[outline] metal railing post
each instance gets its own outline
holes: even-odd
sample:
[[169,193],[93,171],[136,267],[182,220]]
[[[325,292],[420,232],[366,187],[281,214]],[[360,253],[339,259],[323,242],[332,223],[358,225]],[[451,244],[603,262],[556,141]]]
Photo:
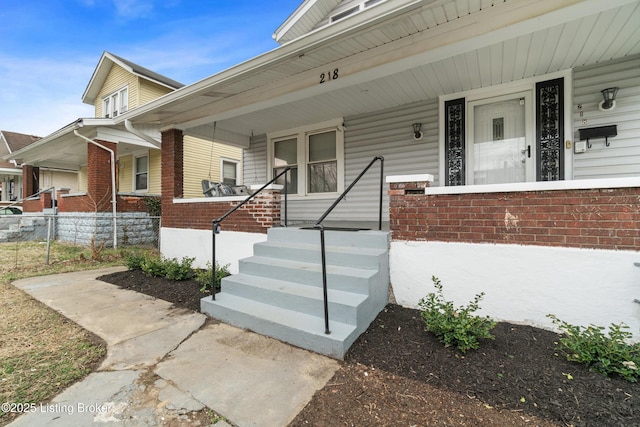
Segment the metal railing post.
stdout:
[[380,187],[379,204],[379,219],[378,223],[380,231],[382,228],[382,216],[383,180],[384,158],[381,156],[376,156],[371,161],[325,212],[317,221],[313,227],[314,228],[320,230],[321,242],[322,278],[323,284],[323,291],[325,326],[325,333],[330,335],[329,324],[328,301],[328,291],[326,267],[325,233],[325,228],[321,223],[333,210],[346,195],[378,159],[381,163]]
[[384,174],[384,158],[380,156],[381,157],[375,157],[380,159],[381,164],[380,173],[379,204],[379,219],[378,223],[380,232],[382,229],[382,214],[383,196]]
[[327,281],[326,262],[325,239],[325,233],[324,226],[320,225],[319,226],[321,241],[321,249],[322,271],[323,290],[324,310],[325,330],[325,334],[330,334],[331,332],[329,326],[328,301],[328,290]]
[[[212,285],[211,283],[212,300],[215,300],[216,282],[216,239],[215,235],[220,233],[220,223],[226,218],[260,193],[268,186],[275,182],[276,180],[290,171],[291,167],[287,167],[267,183],[240,203],[228,211],[222,216],[212,221]],[[285,222],[286,222],[287,203],[286,192],[285,190]],[[285,178],[285,188],[286,190],[286,176]]]
[[211,286],[212,300],[215,300],[216,286],[216,276],[217,271],[216,266],[216,234],[219,234],[220,230],[219,224],[217,221],[213,221],[212,224],[212,281]]

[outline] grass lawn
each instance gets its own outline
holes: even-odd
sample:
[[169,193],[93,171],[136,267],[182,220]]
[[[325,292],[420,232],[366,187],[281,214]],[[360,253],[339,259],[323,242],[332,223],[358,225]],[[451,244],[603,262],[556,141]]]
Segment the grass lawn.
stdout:
[[[0,403],[33,403],[38,404],[46,402],[62,390],[88,374],[100,363],[106,352],[106,346],[100,339],[11,285],[12,281],[27,277],[100,268],[123,264],[123,259],[117,251],[105,249],[98,254],[97,249],[85,248],[56,242],[51,245],[49,265],[46,265],[46,244],[37,242],[0,243]],[[14,418],[0,411],[0,427]]]

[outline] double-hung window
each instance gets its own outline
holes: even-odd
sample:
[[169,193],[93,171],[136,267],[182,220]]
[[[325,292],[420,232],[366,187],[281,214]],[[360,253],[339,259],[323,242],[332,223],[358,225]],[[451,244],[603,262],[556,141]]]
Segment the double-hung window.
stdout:
[[269,136],[269,156],[271,177],[275,177],[287,167],[291,168],[289,173],[279,179],[277,183],[283,185],[287,179],[287,193],[301,196],[330,194],[334,194],[343,190],[344,184],[343,172],[344,168],[342,120],[323,123],[313,126],[285,131]]
[[221,159],[222,164],[221,171],[222,179],[221,181],[226,184],[233,186],[237,185],[238,181],[238,162],[226,159]]
[[134,191],[148,191],[148,179],[149,163],[149,159],[148,155],[144,155],[135,158]]
[[128,109],[128,89],[129,88],[125,87],[103,98],[103,116],[106,118],[113,118],[127,111]]

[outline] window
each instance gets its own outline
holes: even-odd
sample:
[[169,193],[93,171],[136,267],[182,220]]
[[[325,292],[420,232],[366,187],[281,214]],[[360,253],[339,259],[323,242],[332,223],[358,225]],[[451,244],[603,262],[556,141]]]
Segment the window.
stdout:
[[283,171],[287,166],[291,168],[289,173],[275,181],[282,186],[287,178],[287,193],[302,196],[332,194],[342,191],[344,184],[344,171],[342,119],[307,127],[280,132],[281,137],[277,134],[268,136],[269,142],[268,146],[271,177],[274,177]]
[[275,177],[284,170],[287,165],[291,168],[289,173],[279,178],[276,182],[281,185],[284,185],[286,178],[287,182],[287,194],[297,194],[298,181],[297,148],[297,138],[291,138],[277,141],[274,142],[273,177]]
[[308,136],[308,193],[337,192],[337,167],[336,144],[336,131],[329,131]]
[[103,116],[106,118],[113,118],[127,111],[128,109],[128,89],[125,87],[114,93],[108,96],[103,99]]
[[238,163],[234,161],[223,159],[222,162],[222,166],[221,171],[222,177],[221,181],[226,184],[233,186],[237,185],[237,169]]
[[134,189],[136,191],[144,191],[148,190],[148,156],[135,157],[135,166]]

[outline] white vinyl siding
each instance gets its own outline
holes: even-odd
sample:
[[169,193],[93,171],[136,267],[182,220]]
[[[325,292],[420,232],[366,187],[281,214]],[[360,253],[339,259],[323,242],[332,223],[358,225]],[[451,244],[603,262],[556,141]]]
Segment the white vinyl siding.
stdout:
[[[433,174],[437,177],[439,152],[438,147],[438,100],[433,100],[387,110],[345,118],[344,143],[344,188],[350,184],[376,155],[385,157],[384,175],[425,174]],[[380,173],[379,162],[377,162],[328,217],[326,221],[377,221]],[[245,182],[261,184],[266,183],[267,161],[266,135],[253,138],[250,148],[244,151]],[[294,221],[314,222],[333,202],[337,196],[319,199],[314,198],[300,199],[289,198],[289,219]],[[383,186],[383,221],[388,221],[388,186],[385,182]],[[413,138],[412,123],[421,122],[424,138],[416,142]]]
[[[574,153],[574,179],[608,178],[615,177],[636,177],[640,175],[640,56],[631,57],[574,70],[574,96],[573,109],[574,143],[579,141],[579,129],[600,126],[617,125],[617,136],[609,139],[610,146],[606,147],[604,139],[590,140],[591,147],[584,153]],[[600,91],[609,87],[619,87],[615,108],[608,111],[599,111],[598,104],[603,99]]]
[[243,167],[243,182],[248,185],[259,185],[264,184],[268,181],[267,176],[267,145],[266,136],[265,134],[252,137],[250,147],[243,151],[243,157],[242,161]]

